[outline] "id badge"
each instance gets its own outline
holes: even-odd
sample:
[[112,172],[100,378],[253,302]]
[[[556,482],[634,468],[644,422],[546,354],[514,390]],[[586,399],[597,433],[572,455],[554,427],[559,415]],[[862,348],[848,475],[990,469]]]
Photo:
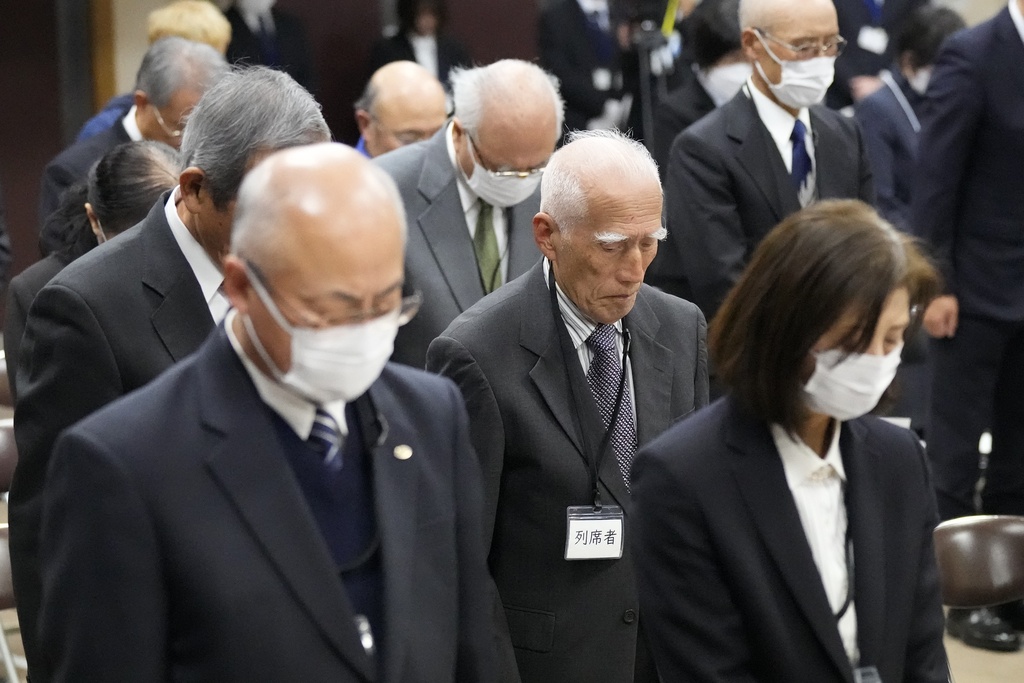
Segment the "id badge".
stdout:
[[876,666],[870,666],[868,667],[862,667],[854,669],[854,677],[855,683],[883,683]]
[[567,508],[567,536],[565,552],[565,560],[621,559],[623,551],[624,514],[620,506],[606,505],[597,510],[592,506],[571,506]]
[[593,87],[597,90],[603,92],[610,90],[613,82],[613,76],[611,70],[604,68],[598,68],[593,71],[592,74]]
[[867,51],[880,55],[885,54],[889,41],[889,36],[884,28],[873,26],[863,26],[859,33],[857,41],[858,46]]

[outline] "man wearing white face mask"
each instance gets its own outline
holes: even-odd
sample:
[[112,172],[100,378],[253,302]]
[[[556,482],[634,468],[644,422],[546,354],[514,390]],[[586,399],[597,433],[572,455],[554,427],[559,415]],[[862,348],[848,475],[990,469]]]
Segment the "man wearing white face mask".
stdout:
[[421,312],[397,335],[393,360],[423,368],[429,343],[458,315],[505,282],[523,274],[541,257],[533,238],[531,222],[539,207],[540,176],[562,132],[564,105],[554,80],[538,66],[519,60],[503,60],[484,67],[452,70],[451,79],[455,118],[429,140],[393,151],[374,160],[395,179],[403,199],[410,228],[406,260],[406,286],[423,294]]
[[871,203],[874,198],[870,170],[857,124],[819,105],[833,78],[834,60],[847,42],[838,33],[836,12],[831,0],[740,0],[739,13],[743,49],[754,70],[749,80],[734,98],[685,131],[673,142],[665,185],[669,239],[665,250],[674,251],[693,290],[694,300],[711,319],[730,287],[736,282],[760,240],[782,219],[816,200],[830,198],[858,198]]
[[[493,588],[484,560],[480,471],[470,444],[465,408],[452,382],[386,362],[397,328],[414,312],[416,300],[402,297],[404,225],[402,204],[389,177],[357,152],[339,144],[325,143],[272,154],[247,176],[239,192],[229,255],[224,258],[224,286],[234,307],[223,324],[191,358],[129,398],[115,402],[69,431],[56,447],[46,495],[43,532],[44,588],[41,634],[58,682],[96,679],[111,682],[215,680],[227,683],[307,681],[366,683],[494,681],[494,640],[488,612]],[[76,495],[82,485],[103,495]]]

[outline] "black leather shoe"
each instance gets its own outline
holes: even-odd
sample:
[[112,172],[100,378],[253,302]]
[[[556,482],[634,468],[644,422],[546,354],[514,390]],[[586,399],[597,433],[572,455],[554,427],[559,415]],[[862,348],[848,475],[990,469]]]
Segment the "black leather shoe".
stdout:
[[1021,646],[1020,637],[1009,623],[1000,618],[993,609],[986,608],[978,609],[950,609],[946,621],[946,630],[950,635],[963,641],[966,645],[995,651],[1012,652],[1019,650]]
[[993,609],[999,617],[1005,621],[1013,628],[1018,631],[1024,631],[1024,600],[1013,601],[994,608]]

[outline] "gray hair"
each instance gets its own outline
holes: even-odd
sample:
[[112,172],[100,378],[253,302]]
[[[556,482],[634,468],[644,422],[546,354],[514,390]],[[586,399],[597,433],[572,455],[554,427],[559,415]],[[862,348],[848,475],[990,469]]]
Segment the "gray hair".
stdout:
[[[275,240],[282,239],[288,232],[281,229],[281,223],[278,219],[282,206],[279,194],[271,192],[273,164],[261,163],[245,176],[238,193],[231,234],[231,252],[241,258],[251,260],[265,269],[269,255],[274,253]],[[359,159],[368,178],[383,190],[391,207],[398,219],[403,245],[407,240],[407,224],[404,204],[396,183],[388,173],[375,164]],[[350,191],[340,187],[341,192]],[[340,143],[330,143],[341,147]]]
[[189,116],[180,147],[182,169],[194,166],[204,171],[206,186],[216,206],[222,208],[235,197],[244,176],[255,156],[280,149],[330,140],[330,131],[321,113],[320,106],[307,91],[285,73],[264,67],[247,67],[233,70],[207,91]]
[[556,119],[556,132],[560,137],[564,120],[565,105],[560,93],[558,79],[531,62],[515,59],[503,59],[486,66],[470,68],[455,67],[449,74],[455,113],[464,129],[471,135],[475,136],[490,105],[500,107],[523,102],[524,91],[529,94],[531,101],[537,94],[545,92],[550,96]]
[[[565,145],[551,156],[542,178],[540,210],[548,214],[563,231],[570,232],[587,218],[589,206],[587,192],[588,181],[615,173],[628,179],[654,183],[661,188],[657,165],[650,153],[644,145],[616,130],[599,130],[574,131],[569,134]],[[587,163],[580,162],[583,157]]]
[[368,82],[361,95],[354,103],[353,107],[355,111],[364,111],[371,114],[373,113],[373,107],[376,102],[378,95],[378,89],[372,82]]
[[166,106],[178,90],[189,89],[202,93],[215,83],[228,72],[229,68],[223,56],[211,46],[177,37],[167,37],[154,42],[145,55],[136,76],[136,90],[144,92],[152,103],[158,107]]

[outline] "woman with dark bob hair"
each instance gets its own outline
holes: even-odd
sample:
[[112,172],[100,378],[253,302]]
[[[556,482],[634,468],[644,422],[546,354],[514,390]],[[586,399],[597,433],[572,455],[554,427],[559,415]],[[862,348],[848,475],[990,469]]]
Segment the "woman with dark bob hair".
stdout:
[[711,325],[709,348],[728,395],[666,432],[636,455],[632,478],[636,562],[641,608],[655,662],[664,681],[946,683],[947,677],[939,587],[931,536],[938,519],[922,446],[912,432],[866,414],[873,410],[894,376],[912,317],[939,291],[937,274],[911,242],[860,201],[825,201],[790,216],[764,239]]

